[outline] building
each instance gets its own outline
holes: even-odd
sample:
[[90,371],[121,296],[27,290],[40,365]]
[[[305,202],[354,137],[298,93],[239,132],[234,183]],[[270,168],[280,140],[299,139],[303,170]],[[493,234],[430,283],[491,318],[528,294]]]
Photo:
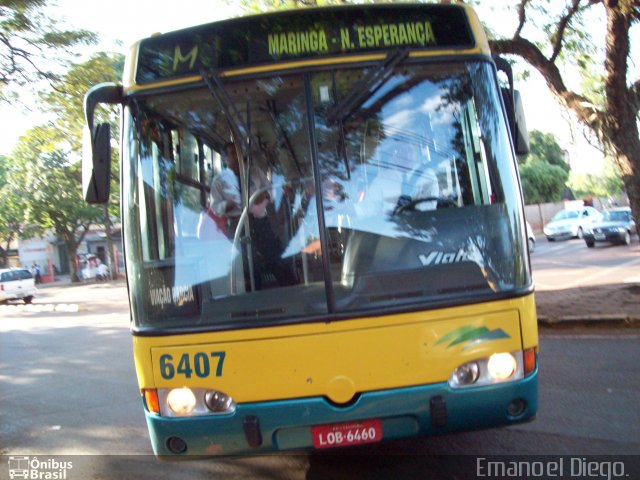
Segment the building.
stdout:
[[[53,281],[56,275],[65,275],[70,274],[68,256],[64,242],[59,239],[51,232],[39,238],[22,239],[12,243],[12,248],[7,252],[8,266],[13,267],[29,267],[35,264],[40,266],[43,282]],[[121,230],[119,226],[112,229],[111,236],[114,251],[115,265],[111,265],[111,261],[108,251],[107,235],[104,228],[97,227],[89,230],[77,250],[75,259],[76,271],[83,271],[90,259],[96,258],[109,267],[111,271],[124,272],[124,261],[122,245]]]

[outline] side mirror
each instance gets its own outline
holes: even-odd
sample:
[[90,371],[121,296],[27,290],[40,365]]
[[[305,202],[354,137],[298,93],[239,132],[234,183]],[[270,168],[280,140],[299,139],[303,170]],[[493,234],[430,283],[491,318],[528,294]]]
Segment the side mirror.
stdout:
[[510,64],[502,58],[497,56],[492,58],[498,71],[502,72],[506,75],[508,82],[508,86],[500,89],[507,116],[507,121],[510,131],[516,155],[525,155],[529,153],[529,142],[523,106],[519,91],[514,89],[513,72]]
[[83,141],[83,153],[82,170],[83,192],[86,202],[96,204],[103,204],[107,202],[109,196],[110,174],[111,141],[109,124],[103,123],[94,126],[94,114],[96,106],[101,103],[112,104],[121,104],[123,96],[121,87],[111,83],[105,83],[92,88],[85,96],[84,102],[85,118],[86,123]]
[[94,127],[92,134],[86,126],[83,141],[84,149],[82,163],[82,171],[83,193],[85,200],[91,204],[103,204],[108,201],[110,190],[110,172],[111,146],[110,125],[107,123],[102,123]]
[[524,109],[520,93],[518,90],[514,90],[513,94],[514,102],[514,133],[513,131],[514,139],[514,143],[516,155],[525,155],[529,153],[530,149],[528,133],[524,111]]

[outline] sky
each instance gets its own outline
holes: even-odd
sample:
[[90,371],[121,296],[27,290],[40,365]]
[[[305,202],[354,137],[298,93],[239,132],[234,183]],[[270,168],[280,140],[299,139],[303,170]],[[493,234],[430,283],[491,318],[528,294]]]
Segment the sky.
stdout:
[[[219,0],[181,0],[177,1],[159,0],[57,0],[58,6],[49,9],[51,17],[63,22],[67,28],[83,29],[98,33],[100,37],[100,44],[89,47],[95,51],[113,51],[125,54],[131,44],[154,33],[160,33],[232,17],[242,13],[237,6],[230,6]],[[8,107],[0,105],[0,116],[3,120],[0,130],[0,155],[6,155],[10,153],[18,139],[30,128],[45,121],[46,117],[41,114],[28,99],[20,98],[25,105]]]
[[[182,0],[178,2],[165,0],[58,0],[58,6],[51,9],[51,15],[72,27],[98,32],[101,40],[99,45],[90,47],[96,50],[125,52],[132,43],[153,33],[169,31],[240,15],[241,11],[236,5],[230,6],[220,0]],[[522,94],[527,124],[530,131],[535,129],[554,134],[563,148],[567,149],[573,170],[579,173],[600,171],[602,167],[602,155],[596,150],[589,147],[583,139],[579,129],[572,130],[567,121],[568,115],[558,107],[539,74],[533,70],[530,78],[523,84],[517,86]],[[30,127],[41,122],[43,118],[39,112],[26,112],[21,107],[1,107],[0,114],[4,120],[10,118],[10,122],[4,121],[0,134],[0,154],[8,154],[19,137]],[[495,13],[478,8],[481,19],[494,18],[487,23],[513,31],[514,12],[507,18],[497,18]],[[640,68],[640,60],[635,65]]]

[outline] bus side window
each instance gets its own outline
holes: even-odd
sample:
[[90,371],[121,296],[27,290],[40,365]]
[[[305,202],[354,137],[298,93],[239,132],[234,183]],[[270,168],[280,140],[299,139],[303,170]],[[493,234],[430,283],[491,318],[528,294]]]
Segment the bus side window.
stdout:
[[171,131],[162,124],[148,117],[146,120],[149,130],[153,133],[148,140],[140,143],[139,188],[141,199],[144,204],[143,211],[149,212],[140,219],[144,222],[139,226],[149,232],[148,239],[142,246],[144,261],[162,260],[173,256],[173,230],[170,226],[173,220],[173,199],[169,173],[173,167],[173,161],[171,149]]

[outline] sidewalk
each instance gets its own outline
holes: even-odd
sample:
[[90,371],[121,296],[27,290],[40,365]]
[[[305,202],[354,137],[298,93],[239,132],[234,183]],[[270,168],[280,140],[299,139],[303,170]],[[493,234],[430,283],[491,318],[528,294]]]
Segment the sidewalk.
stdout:
[[539,324],[549,326],[561,324],[566,325],[580,325],[608,323],[613,324],[640,327],[640,283],[623,283],[583,287],[561,290],[536,291],[535,295]]
[[[590,325],[606,323],[613,325],[640,327],[640,283],[623,283],[583,287],[561,290],[536,291],[535,295],[538,319],[540,326],[575,325]],[[37,285],[42,289],[53,287],[77,286],[97,283],[93,280],[89,282],[72,284],[68,275],[57,277],[55,282]],[[113,281],[103,282],[103,284],[121,284],[125,282],[123,278]]]
[[123,282],[125,278],[121,275],[117,280],[111,280],[100,282],[94,279],[89,280],[87,281],[72,283],[71,276],[67,274],[68,275],[56,275],[54,282],[49,282],[37,284],[37,289],[43,289],[55,287],[72,286],[76,286],[92,284],[97,283],[106,283]]

